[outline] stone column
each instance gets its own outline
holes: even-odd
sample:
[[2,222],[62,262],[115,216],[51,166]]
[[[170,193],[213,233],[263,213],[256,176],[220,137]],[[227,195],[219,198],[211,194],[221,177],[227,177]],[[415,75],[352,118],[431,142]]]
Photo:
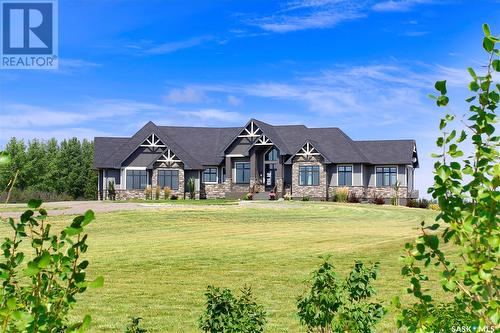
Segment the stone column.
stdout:
[[283,171],[284,166],[283,164],[284,162],[282,156],[279,156],[277,165],[276,176],[275,174],[276,180],[275,178],[276,186],[276,191],[277,197],[282,197],[283,195],[283,177],[284,169]]
[[227,192],[231,192],[232,188],[232,173],[233,175],[232,168],[232,164],[231,157],[226,156],[225,159],[225,169],[226,173],[225,186],[225,191]]
[[252,191],[257,183],[257,169],[258,171],[257,164],[257,157],[254,149],[252,149],[250,153],[250,190]]

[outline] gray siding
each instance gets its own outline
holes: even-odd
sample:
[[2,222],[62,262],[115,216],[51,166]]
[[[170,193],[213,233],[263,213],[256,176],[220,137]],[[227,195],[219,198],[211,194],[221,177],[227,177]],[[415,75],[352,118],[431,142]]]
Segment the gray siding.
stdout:
[[372,165],[365,165],[364,168],[364,181],[367,187],[374,187],[375,185],[375,167]]
[[246,154],[248,150],[252,145],[254,140],[249,138],[237,138],[226,151],[226,154]]
[[139,147],[136,151],[129,156],[122,164],[122,166],[127,167],[127,166],[136,167],[147,167],[150,163],[154,161],[157,156],[158,156],[159,152],[152,152],[147,148],[143,147]]
[[[362,164],[352,164],[353,169],[352,178],[352,186],[364,186],[363,177],[364,173],[363,166]],[[350,164],[332,164],[328,166],[327,167],[327,178],[328,176],[330,186],[336,186],[338,185],[337,174],[337,169],[338,165],[352,165]]]

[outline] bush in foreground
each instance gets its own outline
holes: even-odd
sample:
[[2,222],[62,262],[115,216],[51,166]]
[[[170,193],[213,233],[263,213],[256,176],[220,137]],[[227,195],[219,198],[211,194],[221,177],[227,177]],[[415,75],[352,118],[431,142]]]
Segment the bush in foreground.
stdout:
[[367,268],[361,261],[356,261],[355,266],[347,278],[341,280],[334,271],[334,267],[326,258],[320,268],[314,272],[311,281],[311,288],[308,293],[298,299],[297,307],[301,323],[306,326],[309,332],[331,333],[335,332],[356,333],[367,333],[374,332],[375,327],[386,311],[380,303],[371,303],[366,301],[376,293],[371,283],[377,278],[378,262]]
[[227,333],[254,333],[263,332],[266,321],[266,314],[262,306],[257,304],[254,299],[250,287],[241,288],[241,297],[235,297],[229,289],[221,289],[209,285],[205,294],[206,298],[206,309],[199,319],[199,327],[202,331],[212,333],[218,333],[222,332]]
[[[3,253],[3,259],[0,263],[0,322],[1,332],[82,332],[89,327],[91,318],[87,315],[79,323],[70,323],[68,315],[70,310],[75,304],[77,295],[83,293],[90,287],[100,287],[103,283],[103,278],[99,277],[90,282],[86,280],[86,272],[89,262],[80,258],[87,250],[87,235],[83,235],[84,229],[94,218],[94,213],[89,210],[83,215],[75,217],[70,225],[61,231],[59,235],[51,233],[51,225],[47,221],[47,212],[41,206],[41,200],[30,200],[28,204],[28,210],[22,214],[19,221],[10,218],[6,221],[11,227],[13,231],[13,238],[6,237],[1,246]],[[20,245],[27,240],[31,246],[31,253],[26,253],[21,249],[28,248]]]

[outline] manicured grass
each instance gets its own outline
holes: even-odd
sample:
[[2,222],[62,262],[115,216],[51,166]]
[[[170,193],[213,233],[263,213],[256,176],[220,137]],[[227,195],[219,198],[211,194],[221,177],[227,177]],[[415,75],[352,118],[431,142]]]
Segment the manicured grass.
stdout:
[[[269,314],[266,332],[305,332],[296,315],[296,298],[306,290],[304,281],[321,262],[320,255],[331,254],[333,263],[341,274],[346,274],[356,259],[381,262],[380,278],[376,283],[378,291],[376,298],[389,304],[391,297],[404,294],[409,282],[400,276],[401,265],[398,260],[405,242],[414,238],[420,221],[433,219],[435,211],[386,206],[305,202],[287,202],[254,206],[206,206],[151,210],[137,212],[131,211],[98,214],[96,221],[89,226],[89,249],[87,256],[91,263],[88,272],[91,278],[102,274],[105,278],[105,287],[90,290],[80,298],[75,314],[81,317],[85,312],[93,316],[93,332],[122,332],[130,316],[141,316],[149,332],[199,332],[196,323],[204,305],[204,291],[209,284],[237,289],[245,284],[251,286],[258,301],[264,305]],[[395,332],[394,313],[389,313],[379,327],[378,332]],[[57,225],[70,218],[54,217]],[[0,235],[8,230],[2,225]]]
[[134,202],[132,203],[155,204],[178,205],[195,205],[199,206],[212,205],[237,205],[239,201],[235,200],[218,199],[202,200],[191,200],[187,199],[167,200],[161,199],[163,200],[154,200],[132,199],[127,200],[105,201],[102,202],[109,203],[127,203]]

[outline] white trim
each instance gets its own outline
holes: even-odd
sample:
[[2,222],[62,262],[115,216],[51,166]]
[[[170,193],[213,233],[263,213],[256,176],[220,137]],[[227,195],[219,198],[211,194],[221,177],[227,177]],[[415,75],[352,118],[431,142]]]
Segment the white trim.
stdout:
[[262,134],[256,141],[254,145],[273,145],[272,141],[264,134]]
[[[202,183],[207,184],[218,184],[219,176],[219,167],[217,166],[209,166],[205,168],[201,172],[201,178],[200,178]],[[214,167],[217,171],[216,172],[216,181],[214,182],[205,182],[203,178],[204,171],[207,169],[214,169]]]
[[364,168],[364,164],[360,163],[361,175],[361,186],[364,187],[365,187],[364,182],[364,174],[363,170]]
[[[127,178],[126,173],[127,170],[143,170],[147,171],[147,167],[125,167],[120,169],[121,179],[121,184],[122,188],[121,189],[127,190],[127,186],[126,181]],[[152,184],[149,184],[149,176],[148,172],[146,172],[146,186],[150,186]],[[140,189],[134,189],[137,190],[142,190]]]
[[[378,187],[377,184],[377,170],[376,172],[377,167],[395,167],[396,169],[396,181],[398,181],[398,175],[399,173],[398,169],[398,165],[385,165],[381,164],[383,165],[375,165],[374,168],[375,184],[375,188]],[[388,186],[380,186],[383,187],[392,187],[390,188],[394,187],[390,185]]]
[[165,147],[164,143],[153,133],[139,146],[143,147],[156,148],[161,147]]
[[[341,166],[351,166],[351,186],[349,187],[353,187],[354,172],[354,168],[353,164],[338,164],[336,165],[337,183],[337,187],[340,186],[339,183],[339,176],[338,167]],[[347,185],[342,185],[345,186]]]
[[294,155],[307,157],[310,156],[321,155],[314,147],[313,145],[308,142],[306,142],[306,143],[297,154]]
[[181,163],[182,161],[169,149],[168,149],[164,151],[160,157],[156,162],[165,163],[168,165],[171,165],[175,163]]
[[229,154],[225,155],[225,157],[245,157],[245,155],[241,154]]
[[[238,136],[238,137],[243,138],[248,138],[259,137],[263,133],[261,129],[257,126],[255,125],[253,121],[251,121],[243,131]],[[248,134],[241,134],[246,132]]]

